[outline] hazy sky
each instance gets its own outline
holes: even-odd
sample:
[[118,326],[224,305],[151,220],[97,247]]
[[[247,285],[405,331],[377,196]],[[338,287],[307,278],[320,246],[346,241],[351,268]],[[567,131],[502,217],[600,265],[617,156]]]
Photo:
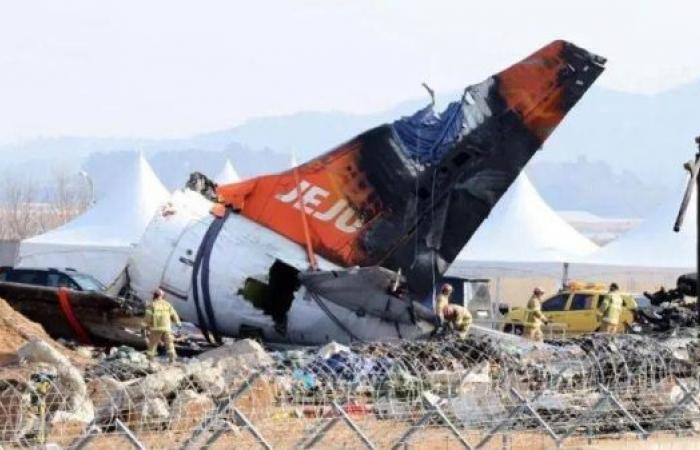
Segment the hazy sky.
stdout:
[[43,136],[69,135],[170,137],[229,127],[253,116],[282,114],[304,110],[378,111],[406,99],[423,95],[419,82],[426,81],[439,90],[454,89],[480,80],[554,39],[567,39],[608,58],[608,69],[599,84],[616,89],[650,94],[700,77],[700,3],[689,1],[598,0],[570,1],[367,0],[231,1],[110,1],[0,0],[0,142]]

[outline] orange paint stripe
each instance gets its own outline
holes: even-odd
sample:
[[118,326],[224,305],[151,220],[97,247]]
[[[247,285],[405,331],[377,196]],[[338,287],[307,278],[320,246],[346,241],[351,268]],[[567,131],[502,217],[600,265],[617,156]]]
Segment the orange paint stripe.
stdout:
[[295,166],[293,169],[295,180],[298,200],[300,204],[300,211],[306,247],[307,255],[310,265],[313,270],[317,270],[317,263],[314,251],[305,210],[305,206],[303,200],[300,185],[300,179],[298,171],[298,167]]
[[79,342],[85,345],[92,345],[92,343],[88,333],[83,327],[74,314],[70,301],[69,294],[69,290],[64,287],[58,288],[58,302],[62,312],[72,330],[78,338]]

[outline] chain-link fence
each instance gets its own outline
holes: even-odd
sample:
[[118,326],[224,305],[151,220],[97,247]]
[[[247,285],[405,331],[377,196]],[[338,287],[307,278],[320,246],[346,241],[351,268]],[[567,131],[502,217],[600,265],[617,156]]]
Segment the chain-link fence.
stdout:
[[[0,440],[4,448],[33,447],[49,441],[63,448],[223,448],[455,448],[553,448],[585,445],[593,440],[621,443],[694,434],[700,422],[700,386],[692,339],[664,342],[633,336],[588,336],[537,347],[483,337],[462,340],[374,343],[268,353],[246,340],[214,351],[199,359],[162,366],[143,364],[137,352],[79,369],[60,357],[30,357],[26,363],[0,371]],[[40,343],[34,343],[38,353],[47,351]]]

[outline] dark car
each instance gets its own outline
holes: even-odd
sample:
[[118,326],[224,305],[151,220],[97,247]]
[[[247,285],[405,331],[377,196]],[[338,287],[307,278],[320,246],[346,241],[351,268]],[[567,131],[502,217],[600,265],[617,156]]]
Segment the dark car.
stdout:
[[0,267],[0,282],[7,282],[48,287],[66,287],[74,290],[83,291],[102,291],[106,288],[102,283],[90,275],[82,273],[70,268],[63,269],[47,268],[14,268],[6,266],[7,267]]

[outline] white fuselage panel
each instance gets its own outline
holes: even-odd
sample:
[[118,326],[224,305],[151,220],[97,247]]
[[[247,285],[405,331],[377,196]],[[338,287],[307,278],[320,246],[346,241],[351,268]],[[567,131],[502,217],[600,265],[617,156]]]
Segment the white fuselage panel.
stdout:
[[[268,341],[304,344],[318,344],[330,341],[349,342],[351,333],[358,339],[367,340],[387,338],[413,338],[430,330],[429,325],[397,325],[369,315],[361,315],[330,302],[321,300],[327,308],[325,312],[303,287],[297,290],[287,316],[286,334],[278,331],[271,316],[239,294],[248,277],[266,281],[271,266],[277,259],[302,271],[308,268],[307,256],[303,247],[264,227],[236,214],[231,214],[224,224],[212,248],[209,266],[209,288],[211,304],[219,333],[228,336],[238,336],[242,327],[257,329]],[[194,191],[179,191],[174,193],[168,205],[156,214],[130,258],[128,268],[131,286],[140,298],[149,299],[153,291],[160,286],[165,290],[167,297],[184,320],[200,325],[192,290],[192,270],[199,246],[214,218],[210,213],[212,204]],[[339,267],[317,256],[319,270],[333,270]],[[338,326],[331,315],[342,324]]]

